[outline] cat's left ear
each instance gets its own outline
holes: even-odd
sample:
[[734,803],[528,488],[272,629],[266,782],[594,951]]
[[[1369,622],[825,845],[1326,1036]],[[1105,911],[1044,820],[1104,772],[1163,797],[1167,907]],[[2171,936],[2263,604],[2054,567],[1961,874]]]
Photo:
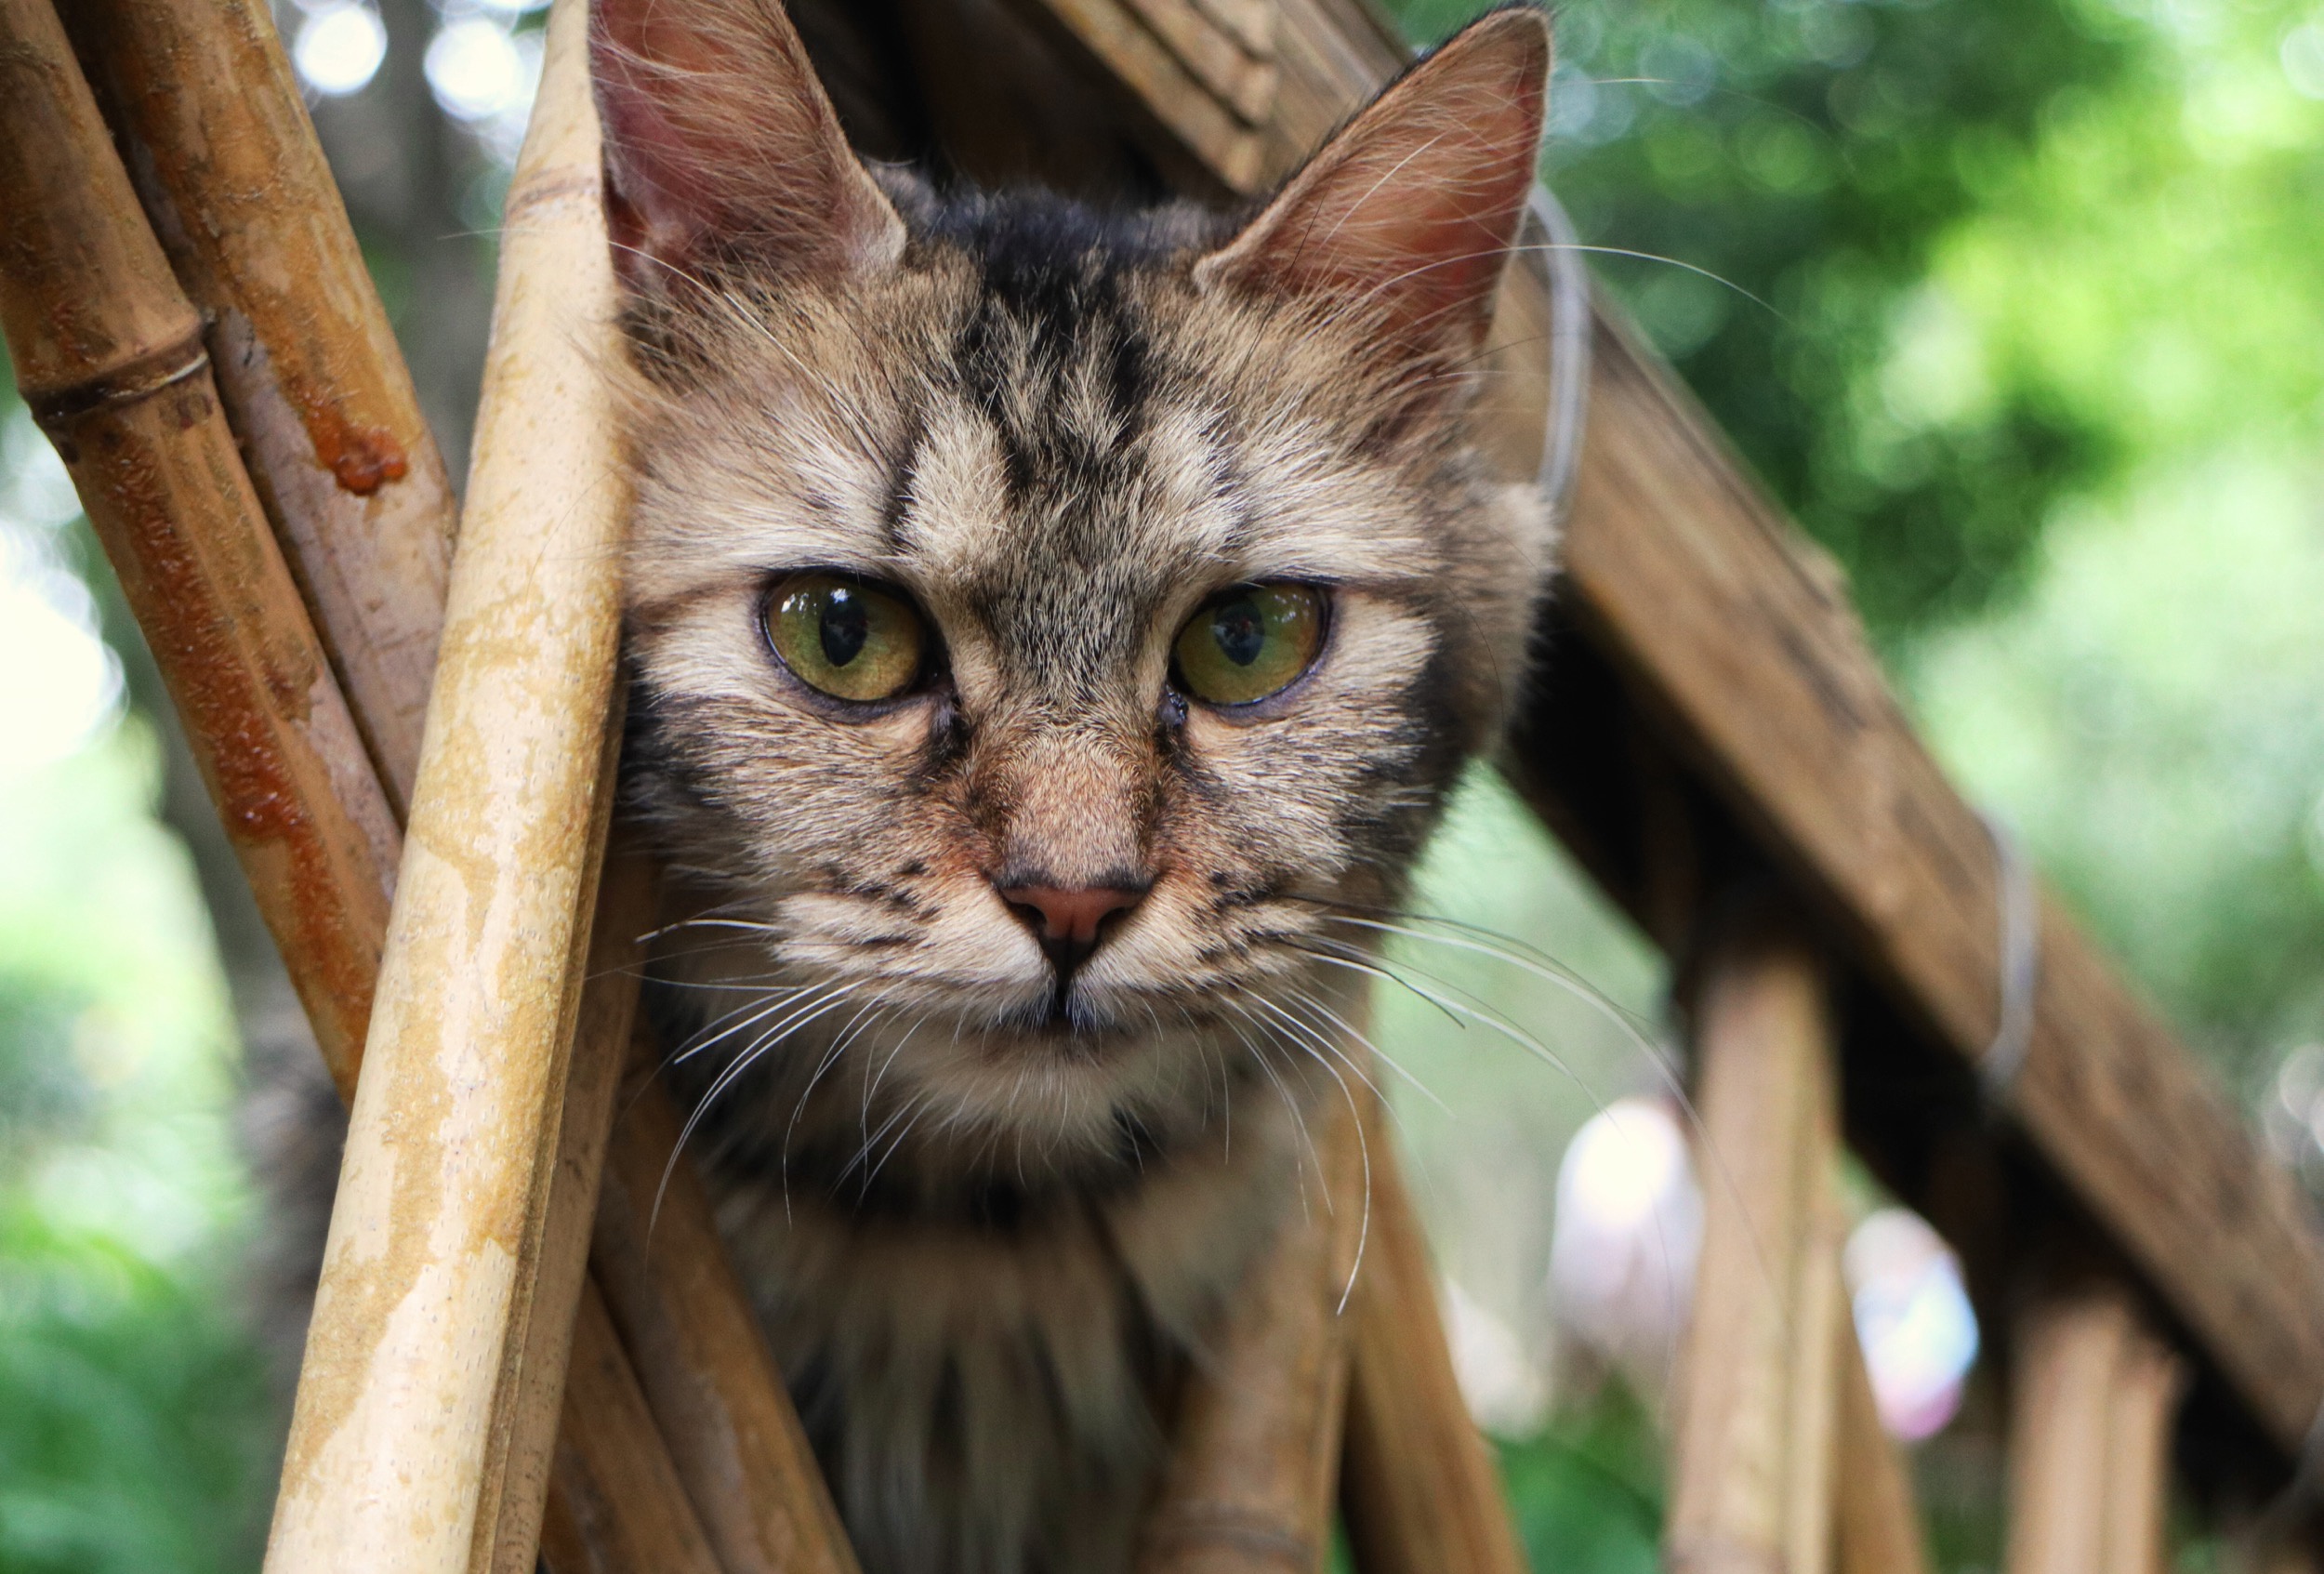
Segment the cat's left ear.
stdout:
[[1412,69],[1331,139],[1228,245],[1198,261],[1193,276],[1201,288],[1235,287],[1279,297],[1313,297],[1379,313],[1394,352],[1467,357],[1479,348],[1535,175],[1552,57],[1550,26],[1540,11],[1520,7],[1488,14]]
[[830,277],[887,265],[902,254],[904,222],[852,151],[780,0],[591,0],[591,73],[603,131],[605,201],[616,270],[632,289],[648,289],[726,257],[742,257],[772,268]]

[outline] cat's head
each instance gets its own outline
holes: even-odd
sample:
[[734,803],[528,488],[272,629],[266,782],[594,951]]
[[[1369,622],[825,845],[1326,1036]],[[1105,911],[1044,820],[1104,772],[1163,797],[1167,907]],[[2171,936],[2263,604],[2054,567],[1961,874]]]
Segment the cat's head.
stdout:
[[1354,119],[1270,203],[1239,226],[1183,209],[1115,220],[1047,196],[946,196],[855,159],[776,0],[598,0],[594,43],[612,225],[636,371],[628,404],[640,486],[627,578],[637,796],[664,828],[674,862],[726,923],[725,975],[790,988],[733,1043],[797,1031],[801,1058],[874,1053],[884,1083],[969,1130],[1040,1122],[1045,1146],[1116,1145],[1122,1124],[1169,1125],[1212,1087],[1216,1064],[1332,1029],[1367,932],[1335,919],[1389,905],[1463,761],[1493,744],[1521,677],[1530,615],[1554,548],[1539,496],[1488,477],[1464,425],[1473,377],[1533,174],[1550,53],[1547,25],[1530,9],[1498,13],[1461,33]]

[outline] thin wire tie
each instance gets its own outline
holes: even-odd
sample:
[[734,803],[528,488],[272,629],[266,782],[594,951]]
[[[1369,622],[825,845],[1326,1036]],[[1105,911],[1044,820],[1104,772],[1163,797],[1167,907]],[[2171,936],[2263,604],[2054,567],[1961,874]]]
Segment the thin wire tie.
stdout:
[[1995,1035],[1978,1063],[1979,1078],[1987,1099],[1997,1107],[2009,1104],[2030,1047],[2040,972],[2040,926],[2039,897],[2032,866],[2015,832],[1997,814],[1981,811],[1979,815],[1993,844],[1996,856],[2000,936],[2000,1011]]
[[1565,519],[1577,478],[1588,416],[1591,355],[1590,284],[1578,236],[1568,215],[1546,185],[1536,182],[1526,207],[1550,242],[1545,266],[1551,289],[1552,318],[1548,350],[1551,390],[1538,485],[1557,522]]

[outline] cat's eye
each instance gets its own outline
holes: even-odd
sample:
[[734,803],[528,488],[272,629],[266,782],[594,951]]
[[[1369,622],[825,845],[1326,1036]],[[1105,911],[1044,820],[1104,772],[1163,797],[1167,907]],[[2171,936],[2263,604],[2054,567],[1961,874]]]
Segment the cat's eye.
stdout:
[[892,698],[910,687],[922,671],[927,641],[919,615],[902,598],[878,587],[838,575],[813,572],[794,575],[774,585],[764,613],[768,640],[786,668],[803,682],[827,695],[856,703],[874,703]]
[[1275,583],[1237,586],[1217,596],[1199,609],[1180,632],[1172,649],[1179,681],[1189,695],[1223,708],[1249,704],[1282,691],[1308,669],[1321,647],[1325,629],[1325,602],[1320,592],[1304,585]]

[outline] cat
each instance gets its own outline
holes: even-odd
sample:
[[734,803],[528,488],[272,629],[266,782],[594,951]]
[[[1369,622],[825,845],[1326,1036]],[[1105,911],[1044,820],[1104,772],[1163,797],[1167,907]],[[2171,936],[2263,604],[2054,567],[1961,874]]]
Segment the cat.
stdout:
[[1494,12],[1454,37],[1358,114],[1271,200],[1236,222],[1185,205],[1115,215],[1038,192],[967,192],[857,158],[779,0],[595,0],[591,58],[627,363],[616,376],[637,491],[627,574],[626,651],[634,677],[624,794],[667,861],[674,908],[648,1006],[663,1027],[694,1156],[867,1574],[1096,1574],[1127,1568],[1164,1445],[1166,1399],[1299,1196],[1302,1121],[1353,1072],[1369,932],[1345,920],[1392,908],[1462,765],[1495,746],[1514,697],[1556,536],[1539,493],[1493,477],[1470,430],[1476,367],[1533,178],[1551,57],[1548,23],[1531,8]]

